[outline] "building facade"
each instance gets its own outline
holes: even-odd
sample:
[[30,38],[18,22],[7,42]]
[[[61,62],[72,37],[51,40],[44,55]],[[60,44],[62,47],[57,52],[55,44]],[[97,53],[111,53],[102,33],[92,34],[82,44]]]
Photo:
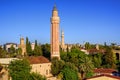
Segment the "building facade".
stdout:
[[4,49],[8,52],[12,51],[9,49],[13,46],[16,50],[18,48],[16,43],[7,43],[4,45]]
[[55,76],[54,78],[51,72],[51,62],[46,58],[42,56],[36,56],[38,57],[32,56],[31,55],[28,59],[30,63],[32,68],[31,71],[32,72],[38,73],[41,74],[41,75],[46,77],[47,79],[48,80],[56,80]]
[[31,48],[33,51],[35,47],[35,43],[31,43]]

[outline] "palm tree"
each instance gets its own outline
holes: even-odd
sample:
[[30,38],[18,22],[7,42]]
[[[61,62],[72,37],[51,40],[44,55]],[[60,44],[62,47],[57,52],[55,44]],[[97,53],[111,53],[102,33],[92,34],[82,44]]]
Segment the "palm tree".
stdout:
[[94,67],[94,66],[91,59],[90,58],[86,56],[86,57],[80,59],[79,72],[80,70],[82,80],[84,77],[85,79],[85,74],[89,72],[92,72]]

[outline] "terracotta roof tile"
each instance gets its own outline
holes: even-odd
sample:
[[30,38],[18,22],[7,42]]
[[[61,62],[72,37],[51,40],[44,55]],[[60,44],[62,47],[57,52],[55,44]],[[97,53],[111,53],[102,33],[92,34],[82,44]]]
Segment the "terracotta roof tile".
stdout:
[[40,56],[34,57],[36,56],[31,56],[29,57],[28,58],[29,62],[30,60],[30,64],[34,64],[43,63],[49,63],[50,61],[46,58],[44,56]]
[[103,77],[104,76],[116,79],[120,80],[120,77],[116,76],[109,75],[105,74],[101,74],[101,75],[94,76],[86,79],[84,80],[88,80],[94,78]]
[[98,69],[94,69],[94,72],[97,73],[110,73],[117,72],[117,70],[111,69],[100,68]]

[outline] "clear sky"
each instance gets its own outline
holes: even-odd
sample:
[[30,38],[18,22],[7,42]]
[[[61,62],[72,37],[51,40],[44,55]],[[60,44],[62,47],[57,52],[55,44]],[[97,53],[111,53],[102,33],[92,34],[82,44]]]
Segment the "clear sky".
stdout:
[[0,0],[0,44],[3,44],[8,42],[12,42],[19,43],[20,34],[24,37],[28,36],[28,37],[32,43],[34,40],[38,40],[38,42],[43,43],[49,43],[50,41],[50,18],[52,14],[52,10],[55,3],[56,3],[59,14],[61,20],[60,25],[60,29],[64,29],[65,39],[65,43],[81,43],[81,44],[85,41],[93,43],[102,43],[106,42],[109,43],[113,42],[118,43],[120,44],[120,0]]

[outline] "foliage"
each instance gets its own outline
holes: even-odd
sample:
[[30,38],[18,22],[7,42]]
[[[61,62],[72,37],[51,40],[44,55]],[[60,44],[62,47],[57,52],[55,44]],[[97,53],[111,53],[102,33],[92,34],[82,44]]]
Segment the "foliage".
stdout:
[[10,47],[10,53],[12,54],[16,52],[16,51],[13,45]]
[[31,74],[30,72],[30,76],[28,80],[45,80],[47,79],[38,73],[36,73],[32,72]]
[[64,61],[60,60],[57,59],[59,58],[53,58],[52,61],[51,69],[51,73],[55,76],[57,76],[63,68],[65,64]]
[[30,42],[27,36],[26,38],[26,51],[28,55],[32,55],[31,43]]
[[18,55],[22,55],[22,49],[20,48],[18,48],[16,52],[17,52]]
[[0,49],[0,57],[6,57],[7,53],[7,51],[5,51],[1,46]]
[[54,76],[59,76],[57,77],[63,80],[78,80],[78,75],[77,72],[78,74],[78,69],[77,68],[73,63],[67,62],[66,63],[62,60],[58,60],[58,58],[53,58],[52,61],[51,69],[52,73]]
[[64,67],[64,69],[60,72],[64,75],[63,76],[62,80],[79,80],[78,77],[78,73],[70,68],[68,67]]
[[65,53],[66,52],[62,53],[61,54],[61,59],[65,61],[65,62],[69,62],[73,63],[76,67],[79,67],[79,63],[80,65],[79,60],[81,58],[85,58],[83,57],[88,56],[83,52],[79,50],[81,49],[74,47],[71,49],[71,52]]
[[91,58],[95,68],[101,68],[102,62],[102,53],[99,53],[90,55],[88,56]]
[[103,56],[103,60],[102,65],[106,68],[116,68],[116,58],[114,53],[113,55],[112,49],[108,46],[105,47],[106,51],[105,55]]
[[40,44],[39,46],[36,39],[35,41],[35,45],[33,53],[33,55],[37,56],[41,56],[42,54],[42,50]]
[[118,61],[117,64],[117,69],[120,73],[120,61]]
[[87,73],[86,73],[85,77],[86,75],[86,78],[92,77],[94,74],[93,72],[89,72]]
[[92,72],[94,68],[94,66],[90,58],[89,57],[85,57],[82,59],[80,59],[80,65],[79,67],[80,71],[82,80],[85,76],[86,74],[87,73]]
[[[83,77],[82,74],[83,75],[85,76],[86,72],[87,73],[93,72],[92,71],[94,67],[93,63],[92,62],[91,58],[87,57],[89,56],[84,53],[85,52],[79,51],[81,50],[77,47],[73,47],[71,50],[71,52],[65,53],[61,53],[61,59],[63,59],[66,63],[67,65],[68,62],[72,64],[76,67],[76,70],[79,70],[79,71],[82,75],[80,76]],[[73,69],[75,68],[71,68]],[[69,64],[69,66],[70,66],[70,65]],[[75,70],[74,70],[74,71],[75,71]]]
[[30,63],[25,59],[21,59],[23,60],[17,60],[11,61],[8,67],[9,69],[9,74],[12,78],[12,80],[28,80],[28,79],[30,75],[29,76],[31,68]]
[[37,56],[41,56],[42,55],[42,51],[40,46],[37,46],[34,50],[33,55]]
[[85,43],[85,48],[86,50],[90,49],[94,49],[95,47],[95,45],[91,44],[88,42]]
[[45,45],[41,45],[43,56],[49,58],[50,60],[50,44],[43,44]]
[[78,68],[72,63],[68,62],[66,62],[64,66],[64,67],[68,67],[73,70],[77,72],[78,72]]

